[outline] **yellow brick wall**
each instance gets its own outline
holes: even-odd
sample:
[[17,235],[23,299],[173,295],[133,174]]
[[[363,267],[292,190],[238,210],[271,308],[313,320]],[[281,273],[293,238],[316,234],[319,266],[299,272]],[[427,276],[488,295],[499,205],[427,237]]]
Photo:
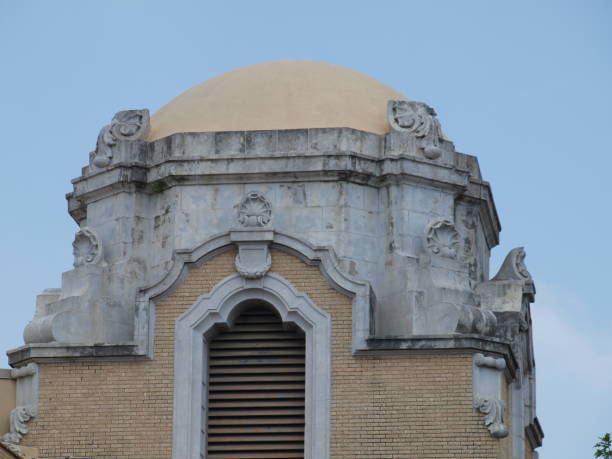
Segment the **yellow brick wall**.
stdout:
[[15,380],[3,377],[4,378],[0,378],[0,436],[9,431],[9,420],[11,411],[16,407],[16,395]]
[[[306,293],[332,316],[332,369],[331,458],[396,458],[417,459],[438,458],[493,459],[509,457],[509,438],[501,441],[492,438],[484,426],[482,416],[473,411],[471,392],[471,355],[463,354],[374,358],[354,358],[351,353],[351,300],[330,288],[317,267],[309,266],[292,256],[274,250],[272,271],[286,278],[299,290]],[[234,272],[234,252],[228,252],[191,271],[183,283],[172,295],[158,303],[156,310],[155,360],[143,362],[72,362],[41,365],[39,415],[30,424],[31,430],[23,444],[39,446],[42,457],[67,455],[90,456],[99,459],[165,459],[171,456],[174,326],[176,317],[191,306],[201,294],[208,292],[221,280]]]

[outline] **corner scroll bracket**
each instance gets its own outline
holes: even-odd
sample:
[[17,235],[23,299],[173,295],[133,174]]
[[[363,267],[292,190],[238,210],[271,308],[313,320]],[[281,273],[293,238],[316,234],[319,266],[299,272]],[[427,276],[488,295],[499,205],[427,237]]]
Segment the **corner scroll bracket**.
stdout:
[[113,149],[120,140],[144,140],[149,132],[150,126],[150,115],[146,108],[141,110],[128,110],[117,112],[112,119],[111,124],[102,128],[99,134],[93,160],[94,165],[101,168],[107,167],[111,163],[113,156]]
[[394,131],[410,134],[416,137],[425,157],[432,160],[440,158],[444,154],[440,144],[444,141],[444,136],[435,111],[432,107],[422,102],[399,100],[392,100],[388,102],[388,120],[391,127]]
[[0,440],[12,444],[18,444],[29,431],[27,423],[37,415],[38,407],[38,365],[35,363],[30,363],[25,366],[11,370],[11,378],[15,379],[17,384],[17,407],[11,411],[9,421],[9,432],[0,437]]
[[480,353],[476,353],[473,358],[473,405],[476,411],[484,415],[484,423],[492,436],[496,438],[503,438],[507,436],[509,432],[508,428],[504,422],[505,404],[501,398],[501,394],[502,374],[506,367],[505,359],[501,358],[487,357]]

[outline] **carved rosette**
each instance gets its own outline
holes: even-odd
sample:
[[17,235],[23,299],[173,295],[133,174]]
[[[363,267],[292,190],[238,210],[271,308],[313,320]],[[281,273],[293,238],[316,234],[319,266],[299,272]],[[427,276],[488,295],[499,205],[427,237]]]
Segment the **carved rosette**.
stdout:
[[95,155],[93,162],[97,167],[105,167],[109,165],[113,156],[112,149],[116,144],[118,140],[141,140],[145,138],[149,131],[150,125],[150,118],[148,109],[141,110],[131,110],[121,111],[115,114],[110,124],[102,128],[98,137]]
[[238,222],[244,227],[262,227],[266,226],[270,223],[272,215],[271,205],[269,202],[261,193],[252,191],[247,194],[240,203],[238,207]]
[[1,437],[2,441],[9,443],[16,444],[20,442],[23,437],[28,433],[28,429],[27,422],[36,416],[36,408],[33,406],[19,406],[12,410],[10,414],[10,431]]
[[102,246],[98,236],[93,229],[85,227],[76,233],[73,244],[74,266],[76,268],[80,266],[98,264],[102,259],[103,255]]
[[444,151],[440,148],[441,142],[444,138],[439,121],[437,120],[435,110],[426,104],[421,102],[398,100],[388,101],[388,119],[391,126],[395,131],[408,133],[413,135],[420,140],[420,145],[423,150],[425,157],[429,159],[438,159]]
[[496,438],[505,438],[508,434],[508,429],[504,422],[505,405],[503,401],[496,399],[481,398],[475,401],[475,406],[478,412],[485,415],[484,420],[485,425],[488,429],[491,435]]
[[448,258],[456,259],[460,243],[460,237],[454,225],[450,220],[442,219],[432,221],[428,224],[425,230],[427,245],[431,252],[437,255]]

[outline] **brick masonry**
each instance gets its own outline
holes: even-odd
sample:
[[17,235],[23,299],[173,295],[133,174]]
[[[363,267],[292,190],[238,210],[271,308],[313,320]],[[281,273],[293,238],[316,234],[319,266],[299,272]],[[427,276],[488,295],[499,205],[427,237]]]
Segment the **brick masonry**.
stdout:
[[[423,355],[377,358],[370,357],[354,358],[351,352],[351,300],[330,287],[318,269],[282,252],[274,251],[272,271],[288,279],[299,291],[306,292],[316,304],[329,312],[332,318],[332,354],[331,458],[385,458],[426,459],[431,458],[510,459],[510,435],[501,441],[491,437],[484,425],[482,416],[472,409],[471,354]],[[30,424],[30,431],[22,444],[40,447],[41,457],[68,456],[86,456],[98,459],[165,459],[171,457],[174,327],[177,316],[190,307],[200,295],[209,292],[219,281],[234,273],[234,251],[217,256],[201,267],[192,270],[181,285],[168,297],[158,302],[156,309],[155,356],[153,361],[78,361],[41,364],[39,414]],[[509,408],[507,386],[503,395]]]

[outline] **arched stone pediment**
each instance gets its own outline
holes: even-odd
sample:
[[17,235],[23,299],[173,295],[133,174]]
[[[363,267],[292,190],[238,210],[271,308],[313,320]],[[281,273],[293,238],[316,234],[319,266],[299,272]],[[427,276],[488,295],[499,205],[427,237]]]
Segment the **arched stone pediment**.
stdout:
[[307,264],[318,265],[322,274],[334,289],[352,298],[353,334],[353,352],[367,348],[367,341],[374,333],[374,321],[375,295],[369,283],[349,276],[340,269],[334,250],[327,247],[316,247],[296,237],[265,228],[266,229],[234,230],[214,236],[192,250],[180,250],[175,252],[172,267],[162,279],[154,284],[141,290],[137,300],[136,341],[142,354],[152,355],[155,302],[171,294],[182,282],[192,267],[199,266],[224,251],[246,244],[260,244],[265,246],[266,250],[275,249],[295,255]]

